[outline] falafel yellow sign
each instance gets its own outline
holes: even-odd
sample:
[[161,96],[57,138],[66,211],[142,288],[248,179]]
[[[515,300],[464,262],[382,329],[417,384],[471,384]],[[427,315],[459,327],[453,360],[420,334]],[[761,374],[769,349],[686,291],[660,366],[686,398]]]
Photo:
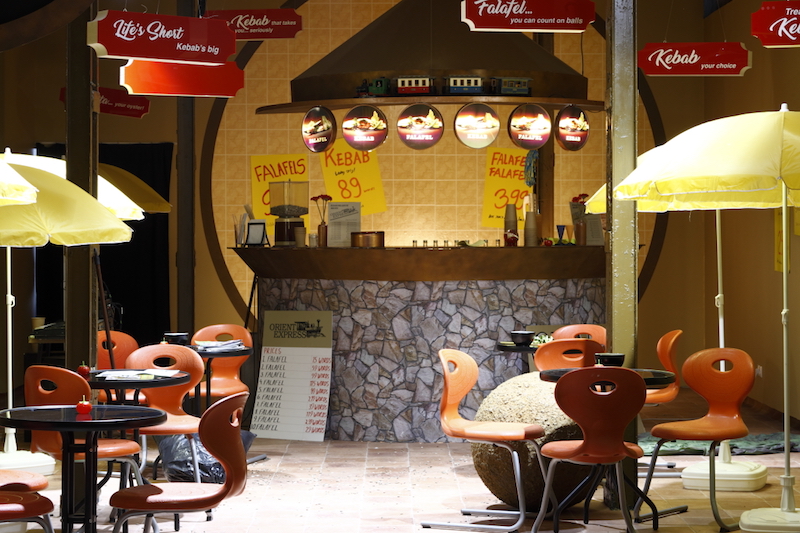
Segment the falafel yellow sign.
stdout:
[[522,209],[524,197],[530,194],[530,188],[525,183],[524,170],[528,150],[520,149],[488,149],[486,157],[485,184],[482,217],[482,226],[493,228],[504,228],[505,205],[512,204],[516,206],[518,222],[522,220]]
[[269,226],[274,226],[274,218],[270,218],[270,185],[275,182],[294,181],[308,181],[308,161],[305,154],[284,154],[280,155],[264,155],[250,156],[251,196],[251,201],[254,217],[258,219],[266,219]]

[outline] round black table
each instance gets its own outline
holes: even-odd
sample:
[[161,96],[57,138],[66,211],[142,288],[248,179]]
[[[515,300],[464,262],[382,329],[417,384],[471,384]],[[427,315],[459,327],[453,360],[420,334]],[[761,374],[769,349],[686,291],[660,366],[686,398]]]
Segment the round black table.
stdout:
[[[646,385],[651,388],[667,385],[675,381],[675,374],[666,370],[650,369],[640,369],[634,368],[633,370],[637,372],[644,380]],[[566,368],[564,369],[553,369],[540,371],[540,379],[544,381],[553,382],[557,382],[560,377],[576,368]]]
[[[144,369],[107,369],[103,370],[93,370],[87,380],[91,388],[104,390],[108,399],[107,404],[124,405],[139,405],[139,393],[141,389],[171,386],[186,383],[190,380],[190,376],[187,372],[179,371],[169,376],[150,373]],[[135,390],[133,400],[126,400],[127,390]]]
[[[95,405],[89,414],[78,414],[74,405],[49,405],[45,406],[19,407],[0,411],[0,426],[31,430],[59,431],[62,436],[62,492],[61,499],[62,533],[72,532],[74,524],[83,524],[85,533],[97,533],[97,492],[96,488],[97,468],[97,443],[100,432],[133,429],[161,424],[168,418],[164,411],[147,407],[124,405]],[[76,501],[75,486],[75,454],[85,453],[84,469],[85,467],[83,514],[78,513],[80,505]],[[76,433],[84,433],[84,442],[76,442]]]
[[[211,405],[211,376],[212,378],[211,360],[220,357],[226,357],[249,356],[253,354],[253,348],[245,346],[237,346],[233,348],[227,348],[224,346],[212,346],[190,345],[188,347],[196,351],[203,358],[206,363],[205,375],[206,379],[206,409]],[[199,383],[195,389],[196,408],[198,416],[201,412],[200,405],[201,387]]]

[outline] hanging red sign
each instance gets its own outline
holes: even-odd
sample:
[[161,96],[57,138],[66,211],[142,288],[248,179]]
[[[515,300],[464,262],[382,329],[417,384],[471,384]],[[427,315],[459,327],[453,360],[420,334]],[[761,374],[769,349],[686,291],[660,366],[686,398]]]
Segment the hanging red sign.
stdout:
[[781,1],[763,2],[759,10],[751,14],[751,34],[759,39],[765,48],[792,47],[800,47],[800,1],[791,0],[789,1]]
[[218,18],[228,21],[230,27],[234,32],[237,40],[256,40],[286,38],[293,38],[302,28],[302,17],[293,9],[262,9],[260,10],[212,10],[206,11],[205,18]]
[[[100,98],[100,112],[102,113],[135,118],[141,118],[149,112],[149,101],[146,97],[140,96],[131,96],[124,90],[101,87],[98,90]],[[60,100],[65,103],[66,88],[62,88],[60,92]]]
[[228,97],[233,97],[244,85],[244,73],[233,61],[222,65],[214,66],[132,60],[120,69],[120,84],[126,88],[130,94],[165,96]]
[[87,44],[96,50],[98,56],[103,58],[142,59],[153,61],[215,65],[224,64],[229,56],[235,52],[235,36],[225,20],[159,15],[121,11],[101,11],[95,19],[87,23]]
[[593,1],[589,0],[461,0],[461,20],[469,26],[472,31],[502,31],[525,32],[529,31],[563,33],[577,33],[585,31],[590,23],[595,20],[595,6]]
[[647,43],[643,49],[638,52],[638,64],[646,75],[655,76],[742,76],[751,66],[751,52],[746,49],[744,43],[728,42],[695,42],[693,43]]

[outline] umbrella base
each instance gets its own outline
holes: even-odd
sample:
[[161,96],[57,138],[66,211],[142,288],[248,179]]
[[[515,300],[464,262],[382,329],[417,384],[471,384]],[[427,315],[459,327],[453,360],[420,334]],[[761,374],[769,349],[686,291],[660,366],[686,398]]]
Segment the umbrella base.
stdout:
[[[727,462],[721,461],[717,458],[715,464],[715,487],[717,491],[754,491],[760,489],[766,484],[767,470],[765,466],[757,463],[746,461],[735,461]],[[691,490],[709,490],[709,462],[702,462],[693,464],[683,469],[681,473],[684,488]]]
[[741,516],[739,524],[741,530],[745,532],[762,533],[780,533],[800,531],[800,513],[793,511],[783,511],[777,508],[762,508],[745,511]]
[[22,470],[37,473],[44,475],[53,475],[55,468],[55,460],[47,454],[39,453],[34,453],[27,451],[20,450],[11,452],[0,452],[0,469],[17,470]]

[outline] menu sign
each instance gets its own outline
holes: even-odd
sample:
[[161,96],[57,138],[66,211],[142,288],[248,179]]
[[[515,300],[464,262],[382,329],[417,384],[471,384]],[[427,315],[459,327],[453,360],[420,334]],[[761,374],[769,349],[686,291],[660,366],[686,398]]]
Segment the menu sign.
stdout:
[[524,32],[531,31],[540,32],[577,33],[585,31],[590,23],[595,20],[595,10],[594,1],[588,0],[461,0],[461,20],[469,26],[471,31],[503,31]]
[[510,149],[487,149],[483,206],[481,224],[485,227],[503,228],[505,220],[505,210],[507,205],[511,204],[515,205],[518,223],[522,223],[524,198],[530,194],[530,187],[525,184],[525,162],[528,154],[527,150],[514,148]]
[[759,39],[765,48],[792,47],[800,47],[800,1],[796,0],[789,1],[779,1],[763,2],[759,10],[751,14],[751,34]]
[[558,114],[556,118],[557,129],[556,132],[556,140],[561,147],[566,150],[575,151],[579,150],[584,146],[588,139],[589,129],[589,124],[586,119],[584,111],[575,106],[569,105],[562,109]]
[[234,96],[244,85],[244,73],[233,61],[216,66],[132,60],[120,69],[120,84],[126,88],[130,94],[166,96],[229,97]]
[[538,105],[532,104],[524,104],[517,107],[510,115],[508,125],[508,131],[512,141],[518,146],[529,150],[537,149],[544,145],[549,139],[551,132],[551,120],[549,115],[545,109]]
[[397,131],[402,142],[407,146],[413,149],[428,149],[439,141],[443,133],[443,121],[441,113],[435,108],[426,104],[414,104],[404,109],[400,114],[397,121]]
[[325,151],[328,147],[332,145],[336,137],[336,121],[332,112],[325,107],[317,106],[308,111],[304,117],[302,125],[302,134],[305,145],[312,152],[316,153]]
[[106,10],[100,11],[95,19],[87,23],[87,44],[97,52],[98,57],[109,58],[133,58],[160,61],[214,65],[224,64],[229,56],[235,52],[235,36],[224,19],[208,19]]
[[323,311],[265,311],[263,316],[264,326],[260,369],[250,430],[259,437],[314,441],[323,441],[325,432],[332,374],[332,313]]
[[207,10],[204,18],[219,18],[227,21],[234,32],[237,40],[256,40],[286,38],[293,38],[302,28],[302,17],[293,9],[263,9],[259,10]]
[[374,106],[365,105],[352,108],[343,119],[342,128],[344,138],[349,145],[358,150],[369,151],[378,147],[386,140],[388,132],[387,127],[387,120],[383,112]]
[[464,144],[469,147],[478,149],[487,147],[495,140],[499,133],[500,127],[500,122],[497,114],[489,105],[478,103],[471,103],[462,107],[457,114],[455,120],[455,130],[457,138]]
[[727,42],[695,42],[693,43],[647,43],[643,49],[638,52],[638,64],[646,75],[655,76],[742,76],[751,66],[751,53],[745,47],[743,43]]
[[[126,91],[112,88],[101,87],[97,89],[100,96],[100,112],[102,113],[135,118],[141,118],[149,112],[149,101],[146,97],[140,96],[130,96]],[[60,92],[60,101],[65,102],[66,88],[62,88]]]

